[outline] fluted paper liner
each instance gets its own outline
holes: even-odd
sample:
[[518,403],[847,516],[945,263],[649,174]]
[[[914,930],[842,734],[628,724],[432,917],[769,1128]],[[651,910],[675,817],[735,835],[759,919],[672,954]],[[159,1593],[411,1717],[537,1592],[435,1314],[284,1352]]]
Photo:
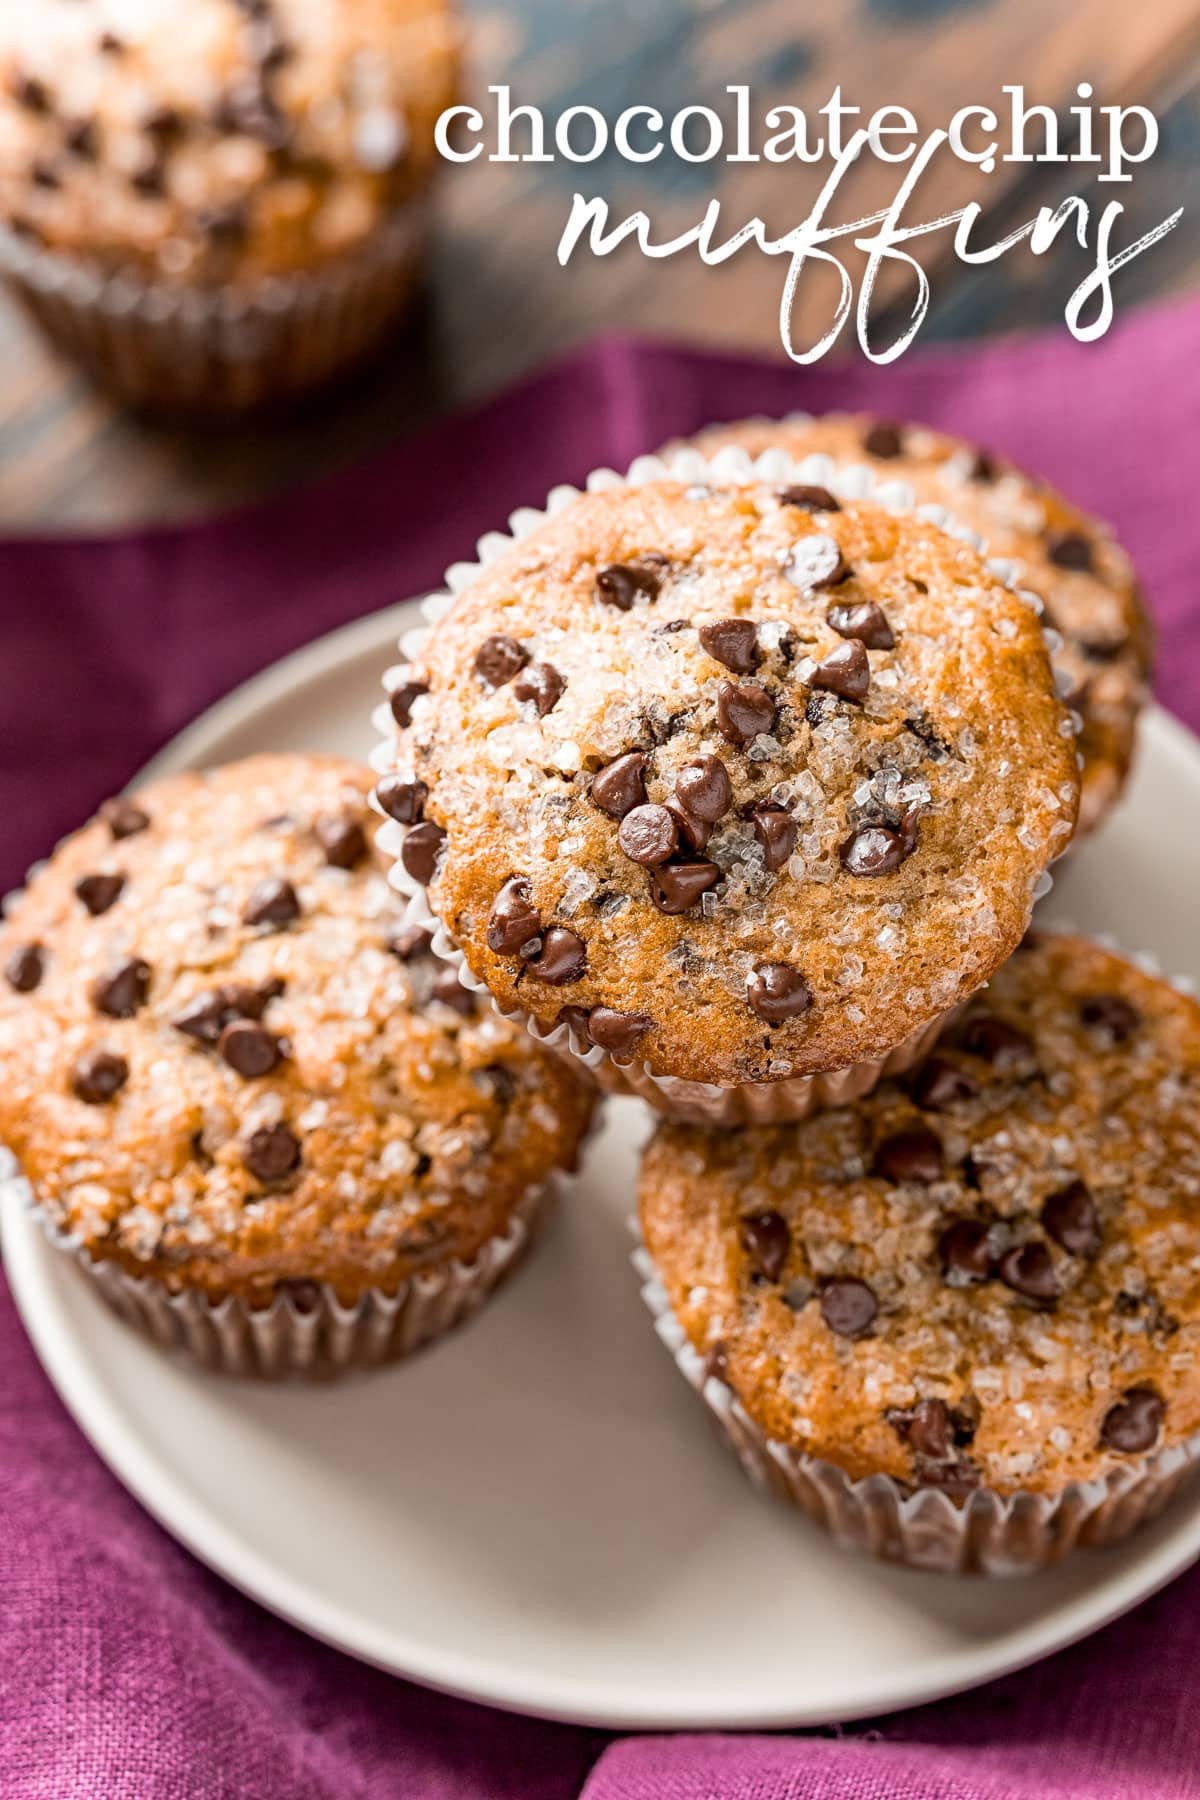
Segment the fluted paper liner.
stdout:
[[839,1547],[921,1570],[949,1574],[1020,1575],[1053,1565],[1075,1548],[1116,1543],[1156,1514],[1168,1501],[1200,1457],[1200,1434],[1126,1463],[1091,1481],[1069,1483],[1054,1495],[1019,1491],[1009,1495],[981,1486],[957,1504],[940,1488],[905,1485],[882,1473],[853,1481],[839,1466],[770,1438],[749,1416],[732,1389],[709,1371],[673,1312],[649,1254],[640,1242],[632,1257],[655,1328],[683,1376],[704,1401],[720,1434],[754,1484],[797,1508],[825,1530]]
[[[581,1045],[566,1025],[548,1027],[519,1008],[505,1008],[491,995],[496,1011],[523,1022],[536,1040],[586,1066],[599,1086],[609,1093],[638,1095],[663,1114],[689,1121],[727,1127],[799,1121],[820,1107],[845,1103],[865,1096],[883,1079],[904,1073],[924,1057],[961,1009],[961,1002],[906,1034],[883,1055],[839,1069],[726,1086],[655,1073],[635,1057],[621,1061],[597,1046]],[[718,484],[797,481],[826,487],[843,499],[869,499],[896,512],[912,512],[985,554],[982,539],[938,505],[917,505],[912,488],[900,481],[880,481],[866,465],[840,465],[822,453],[796,461],[780,450],[769,450],[754,459],[738,448],[725,448],[710,459],[693,449],[637,458],[624,477],[609,469],[594,471],[585,482],[589,492],[665,479]],[[457,563],[447,571],[445,589],[426,598],[421,609],[430,624],[442,617],[478,572],[576,498],[581,490],[565,484],[552,490],[543,509],[520,508],[509,517],[509,532],[491,532],[478,540],[476,563]],[[395,860],[388,879],[409,901],[408,920],[433,932],[433,952],[454,969],[463,985],[482,994],[490,991],[468,968],[464,956],[430,906],[426,890],[413,880],[398,860],[406,829],[389,819],[376,835],[379,846]],[[394,722],[386,702],[376,709],[372,719],[381,738],[371,762],[380,774],[394,767]],[[988,570],[1041,614],[1039,597],[1015,585],[1016,568],[1010,559],[987,558]],[[418,654],[428,629],[420,626],[406,634],[399,647],[406,658]],[[389,692],[405,679],[406,664],[388,670],[384,686]],[[1051,877],[1044,872],[1032,896],[1038,900],[1049,890]],[[1054,633],[1046,632],[1051,651],[1057,645]]]
[[468,1319],[528,1250],[558,1190],[557,1178],[526,1192],[512,1212],[503,1231],[486,1242],[471,1262],[456,1261],[414,1274],[393,1293],[370,1288],[352,1305],[344,1305],[329,1285],[314,1281],[311,1298],[284,1291],[267,1308],[255,1309],[233,1295],[214,1303],[198,1291],[171,1292],[157,1276],[134,1277],[114,1261],[93,1258],[77,1241],[50,1222],[10,1153],[0,1149],[0,1194],[16,1196],[38,1222],[52,1246],[70,1257],[114,1312],[162,1348],[186,1351],[208,1370],[235,1376],[320,1378],[381,1365],[412,1353]]
[[242,412],[306,393],[355,363],[380,341],[412,292],[428,233],[429,203],[420,196],[392,212],[365,243],[323,267],[209,290],[154,280],[133,267],[114,272],[79,257],[39,246],[0,225],[0,272],[48,337],[65,353],[123,399],[137,407],[210,415]]

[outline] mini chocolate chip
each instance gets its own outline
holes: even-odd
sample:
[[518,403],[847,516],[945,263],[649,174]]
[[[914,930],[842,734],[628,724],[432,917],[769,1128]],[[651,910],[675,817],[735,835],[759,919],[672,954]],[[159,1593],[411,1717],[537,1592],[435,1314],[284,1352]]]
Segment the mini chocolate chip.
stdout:
[[839,502],[829,490],[818,485],[801,484],[778,490],[777,497],[781,503],[799,508],[809,513],[824,512],[837,512],[841,510]]
[[198,208],[193,218],[197,229],[216,246],[230,247],[241,243],[249,229],[249,213],[246,203],[240,200],[230,200],[222,204],[212,205]]
[[758,646],[756,625],[749,619],[727,618],[703,625],[697,630],[699,642],[709,655],[735,673],[749,673],[755,666]]
[[1043,1204],[1041,1215],[1043,1227],[1049,1235],[1071,1254],[1089,1258],[1098,1254],[1102,1242],[1098,1214],[1091,1192],[1083,1180],[1076,1178],[1059,1190],[1049,1195]]
[[888,421],[878,421],[867,430],[863,437],[863,447],[867,454],[883,460],[890,460],[902,455],[903,445],[900,429],[894,424]]
[[281,1058],[280,1044],[277,1038],[262,1025],[246,1019],[235,1019],[223,1027],[217,1045],[219,1055],[235,1072],[245,1079],[253,1079],[266,1075],[277,1066]]
[[983,1280],[991,1271],[990,1228],[983,1220],[971,1218],[959,1218],[952,1221],[941,1233],[938,1243],[938,1251],[945,1277],[957,1277],[956,1285]]
[[389,698],[390,709],[394,719],[398,726],[405,728],[410,724],[412,708],[416,700],[429,693],[429,684],[422,681],[407,681],[393,690]]
[[39,943],[16,946],[5,963],[5,978],[12,989],[21,994],[31,993],[41,984],[45,969],[45,956],[43,948]]
[[322,814],[314,822],[314,834],[323,852],[327,864],[345,870],[353,869],[367,854],[367,839],[361,823],[350,814]]
[[816,729],[839,715],[839,703],[833,695],[823,691],[811,691],[808,696],[805,705],[805,718],[811,728]]
[[1089,539],[1080,532],[1070,531],[1051,534],[1046,543],[1047,555],[1054,564],[1064,569],[1087,572],[1093,569],[1093,547]]
[[1104,1446],[1123,1454],[1137,1454],[1151,1449],[1158,1439],[1165,1413],[1165,1405],[1160,1395],[1151,1388],[1140,1386],[1126,1390],[1122,1399],[1109,1408],[1101,1425],[1100,1438]]
[[997,1266],[1000,1278],[1006,1285],[1021,1296],[1042,1302],[1053,1301],[1062,1291],[1050,1253],[1040,1241],[1032,1240],[1011,1247],[1002,1255]]
[[431,820],[423,820],[408,830],[400,851],[401,863],[410,876],[421,885],[426,886],[432,881],[441,849],[446,837],[445,831]]
[[704,1362],[704,1380],[714,1379],[729,1386],[728,1353],[727,1345],[719,1340],[710,1349]]
[[126,961],[109,974],[98,977],[91,983],[89,992],[94,1010],[114,1018],[126,1019],[134,1016],[148,998],[151,975],[150,965],[142,959],[134,958]]
[[98,873],[83,877],[76,882],[74,891],[91,916],[98,916],[107,912],[119,897],[125,885],[125,876],[121,873]]
[[650,600],[656,599],[662,584],[662,576],[666,563],[664,558],[654,557],[626,563],[613,564],[597,572],[595,585],[596,599],[625,612],[631,609],[638,594],[643,594]]
[[724,764],[715,756],[703,755],[685,764],[678,772],[675,782],[675,792],[682,807],[696,818],[710,824],[718,822],[730,808],[733,798],[732,784]]
[[895,638],[886,615],[881,607],[874,601],[856,603],[835,604],[826,615],[828,624],[844,638],[860,641],[866,648],[884,651],[894,648]]
[[428,791],[427,785],[416,777],[408,778],[395,774],[383,776],[378,783],[375,791],[378,802],[388,816],[402,824],[414,824],[420,820]]
[[773,805],[765,805],[756,809],[753,815],[753,824],[756,837],[763,850],[764,865],[768,871],[776,872],[784,866],[794,851],[798,835],[798,828],[794,819],[784,808]]
[[105,55],[119,55],[123,53],[125,48],[124,41],[115,33],[110,30],[105,30],[100,33],[97,41],[99,50]]
[[658,911],[669,916],[682,914],[698,902],[703,894],[721,880],[723,872],[719,865],[705,860],[691,863],[668,864],[654,871],[651,880],[651,899]]
[[870,667],[864,643],[853,637],[832,650],[813,671],[810,680],[812,687],[829,691],[847,700],[861,701],[866,695],[870,684]]
[[512,877],[499,889],[489,915],[486,934],[487,945],[496,955],[513,955],[542,931],[542,923],[538,912],[531,902],[527,882],[519,877]]
[[216,1044],[225,1025],[236,1019],[260,1020],[268,1003],[283,992],[283,982],[272,980],[258,987],[241,984],[228,984],[195,996],[171,1022],[175,1029],[206,1044]]
[[256,1179],[266,1184],[279,1182],[293,1173],[301,1162],[301,1144],[287,1123],[279,1122],[255,1130],[242,1145],[241,1156],[244,1166]]
[[148,198],[157,198],[163,196],[165,189],[165,172],[162,150],[156,143],[147,144],[139,160],[129,173],[128,180],[135,191]]
[[590,1042],[588,1030],[590,1014],[588,1008],[578,1005],[568,1004],[560,1008],[556,1018],[557,1025],[566,1025],[577,1038],[585,1043]]
[[646,867],[656,867],[667,861],[678,847],[678,831],[675,819],[664,806],[647,803],[636,807],[624,816],[618,829],[618,843],[623,853],[633,861]]
[[705,849],[712,835],[714,828],[713,824],[688,811],[678,800],[670,799],[664,803],[675,822],[681,845],[694,853]]
[[941,1142],[934,1133],[921,1127],[893,1134],[881,1141],[874,1153],[873,1173],[893,1182],[927,1185],[939,1180],[943,1174],[944,1160]]
[[980,1014],[969,1020],[963,1029],[959,1040],[963,1049],[986,1060],[1001,1072],[1008,1071],[1031,1060],[1034,1055],[1034,1046],[1025,1034],[1005,1021],[988,1014]]
[[444,965],[436,973],[431,992],[431,998],[465,1016],[473,1016],[477,1009],[475,994],[462,984],[455,969]]
[[985,483],[991,483],[997,479],[1000,471],[996,458],[986,450],[981,449],[976,452],[970,472],[970,479]]
[[896,871],[916,847],[915,832],[909,838],[883,825],[871,825],[859,828],[841,845],[839,854],[842,864],[851,875],[864,878],[883,876]]
[[739,685],[726,680],[719,685],[717,703],[717,722],[722,735],[734,745],[749,745],[758,735],[770,732],[775,720],[775,704],[770,695],[758,684]]
[[963,1502],[980,1486],[982,1477],[978,1468],[965,1458],[941,1463],[923,1461],[919,1471],[920,1486],[938,1488],[956,1502]]
[[878,1302],[874,1292],[867,1283],[856,1278],[831,1278],[822,1282],[819,1292],[819,1303],[822,1316],[829,1329],[838,1335],[856,1339],[867,1332],[877,1316]]
[[148,828],[151,822],[148,814],[133,802],[120,796],[104,802],[99,809],[98,817],[107,825],[114,840],[120,840],[139,834]]
[[820,533],[811,533],[801,538],[793,545],[783,566],[783,574],[798,588],[810,592],[834,586],[846,579],[850,572],[837,542],[833,537]]
[[926,1109],[936,1111],[944,1109],[961,1100],[973,1097],[979,1092],[978,1085],[968,1074],[941,1058],[931,1057],[920,1069],[913,1085],[913,1094],[917,1104]]
[[797,969],[786,963],[759,964],[747,980],[747,1002],[753,1014],[769,1023],[779,1023],[800,1016],[813,1004],[811,991],[803,976]]
[[70,1083],[75,1096],[89,1105],[102,1105],[113,1099],[129,1079],[129,1067],[125,1057],[102,1049],[85,1053],[76,1061],[71,1072]]
[[478,1089],[503,1109],[510,1105],[517,1092],[517,1079],[509,1069],[500,1063],[492,1063],[471,1072],[471,1079]]
[[94,121],[86,117],[64,122],[64,145],[68,153],[84,160],[90,160],[95,157],[97,149],[97,135]]
[[740,1218],[740,1242],[758,1270],[772,1284],[779,1280],[785,1266],[791,1246],[791,1233],[786,1220],[777,1210],[767,1210]]
[[62,184],[59,173],[52,163],[40,159],[33,162],[30,169],[30,175],[34,185],[51,191],[60,189]]
[[573,932],[566,928],[554,926],[545,932],[540,954],[528,963],[530,974],[538,980],[552,986],[561,986],[578,980],[585,971],[587,959],[587,945]]
[[513,686],[514,697],[520,702],[530,702],[534,704],[539,717],[543,717],[552,711],[565,690],[566,682],[563,676],[551,663],[531,663],[518,677]]
[[1119,995],[1099,994],[1083,1000],[1080,1009],[1081,1018],[1086,1025],[1101,1029],[1115,1044],[1127,1041],[1141,1024],[1141,1015],[1131,1003]]
[[648,801],[644,780],[647,756],[639,750],[622,755],[596,773],[591,785],[590,797],[594,804],[614,818],[621,819],[635,807]]
[[281,877],[272,877],[259,882],[253,889],[243,908],[242,919],[245,924],[252,926],[266,925],[274,929],[282,928],[296,921],[302,913],[299,898],[291,881]]
[[949,1409],[940,1398],[927,1398],[919,1401],[911,1408],[892,1412],[887,1415],[888,1421],[902,1438],[908,1442],[916,1455],[938,1463],[944,1461],[950,1456],[954,1446]]
[[488,691],[493,691],[513,680],[529,661],[529,654],[518,640],[509,634],[497,633],[487,637],[479,647],[474,660],[473,672]]
[[283,1296],[298,1314],[309,1315],[317,1311],[321,1302],[321,1287],[317,1282],[303,1279],[291,1279],[279,1282],[276,1287],[276,1293]]
[[586,1034],[592,1043],[617,1056],[629,1056],[655,1021],[647,1014],[622,1012],[605,1006],[597,1006],[587,1017]]
[[397,929],[390,933],[386,940],[386,948],[402,962],[406,963],[430,952],[432,944],[432,934],[426,927],[412,924]]
[[14,98],[19,105],[29,111],[37,113],[46,113],[51,110],[49,90],[43,82],[32,76],[18,74],[12,79],[11,88]]

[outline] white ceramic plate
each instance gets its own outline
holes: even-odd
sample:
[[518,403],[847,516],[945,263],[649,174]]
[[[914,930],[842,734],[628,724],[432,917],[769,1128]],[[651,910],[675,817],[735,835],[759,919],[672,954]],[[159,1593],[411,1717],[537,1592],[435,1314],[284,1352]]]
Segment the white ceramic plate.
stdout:
[[[809,1525],[748,1487],[655,1337],[629,1265],[626,1223],[643,1114],[622,1101],[593,1147],[582,1184],[534,1258],[473,1325],[409,1365],[315,1389],[222,1381],[157,1354],[115,1320],[16,1210],[4,1218],[4,1253],[18,1304],[49,1376],[100,1454],[148,1509],[199,1557],[278,1614],[360,1658],[420,1681],[508,1708],[616,1728],[817,1725],[915,1704],[1033,1661],[1119,1615],[1200,1555],[1200,1493],[1186,1495],[1142,1535],[1116,1551],[1083,1553],[1052,1573],[1004,1583],[917,1576],[839,1554]],[[1200,805],[1200,746],[1162,714],[1151,715],[1132,795],[1099,843],[1085,847],[1059,876],[1048,910],[1157,954],[1168,969],[1200,976],[1193,910],[1200,883],[1200,838],[1182,827]],[[412,613],[402,606],[353,626],[285,661],[220,704],[157,759],[152,773],[284,747],[366,754],[379,675]]]

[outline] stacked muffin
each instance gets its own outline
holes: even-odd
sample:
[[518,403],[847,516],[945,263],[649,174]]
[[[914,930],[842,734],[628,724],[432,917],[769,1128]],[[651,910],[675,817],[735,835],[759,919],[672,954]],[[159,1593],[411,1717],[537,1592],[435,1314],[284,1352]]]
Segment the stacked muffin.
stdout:
[[1190,1271],[1200,1164],[1200,1008],[1169,984],[1082,940],[1031,938],[1030,911],[1084,811],[1093,830],[1125,779],[1150,640],[1129,566],[1106,532],[1028,477],[947,438],[870,422],[837,420],[730,428],[522,514],[459,567],[388,675],[376,800],[410,918],[461,981],[609,1091],[640,1094],[664,1117],[642,1163],[645,1293],[663,1337],[756,1478],[822,1521],[841,1542],[924,1567],[1005,1572],[1049,1563],[1074,1544],[1118,1537],[1159,1506],[1193,1459],[1200,1412],[1194,1374],[1198,1295]]

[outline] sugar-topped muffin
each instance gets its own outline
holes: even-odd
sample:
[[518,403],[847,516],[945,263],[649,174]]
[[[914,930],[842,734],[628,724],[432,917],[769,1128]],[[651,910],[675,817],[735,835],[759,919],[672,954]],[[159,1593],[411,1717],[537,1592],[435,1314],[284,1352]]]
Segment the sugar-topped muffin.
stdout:
[[1080,510],[1049,485],[994,453],[924,425],[897,423],[864,415],[831,414],[812,418],[802,415],[780,421],[753,419],[707,429],[690,442],[708,456],[731,444],[754,456],[775,448],[795,459],[821,453],[841,464],[867,464],[880,479],[896,478],[911,486],[920,501],[944,506],[984,539],[991,554],[1015,560],[1018,581],[1043,600],[1046,621],[1063,639],[1054,659],[1069,679],[1067,702],[1082,718],[1079,746],[1084,759],[1079,830],[1093,831],[1118,798],[1129,771],[1152,658],[1153,632],[1130,560],[1108,527]]
[[0,1141],[13,1153],[43,1219],[89,1268],[123,1271],[117,1297],[161,1313],[168,1297],[233,1308],[248,1344],[258,1315],[332,1319],[396,1320],[386,1348],[408,1347],[418,1318],[412,1294],[431,1300],[461,1288],[463,1311],[524,1242],[545,1178],[572,1163],[591,1114],[591,1094],[572,1071],[472,997],[429,952],[427,934],[407,929],[373,844],[369,772],[334,759],[279,754],[162,781],[111,805],[58,849],[21,898],[0,939]]
[[[761,1475],[770,1461],[789,1496],[834,1525],[815,1464],[831,1465],[853,1484],[888,1478],[878,1508],[834,1483],[846,1538],[906,1558],[927,1530],[926,1561],[1000,1568],[1053,1559],[1076,1540],[1120,1534],[1167,1494],[1200,1440],[1200,1007],[1193,998],[1114,953],[1073,936],[1034,933],[910,1078],[795,1126],[727,1134],[663,1125],[643,1160],[639,1205],[660,1311],[674,1317],[696,1382],[742,1425],[748,1463]],[[938,1499],[923,1511],[912,1503],[922,1493]]]
[[1040,875],[1071,837],[1079,792],[1075,750],[1034,609],[992,575],[974,550],[927,522],[811,488],[689,485],[662,479],[580,495],[475,571],[410,663],[392,672],[392,738],[378,800],[393,819],[402,880],[422,891],[469,975],[545,1033],[560,1027],[674,1105],[754,1092],[780,1104],[810,1103],[813,1078],[874,1064],[930,1028],[988,977],[1023,935]]

